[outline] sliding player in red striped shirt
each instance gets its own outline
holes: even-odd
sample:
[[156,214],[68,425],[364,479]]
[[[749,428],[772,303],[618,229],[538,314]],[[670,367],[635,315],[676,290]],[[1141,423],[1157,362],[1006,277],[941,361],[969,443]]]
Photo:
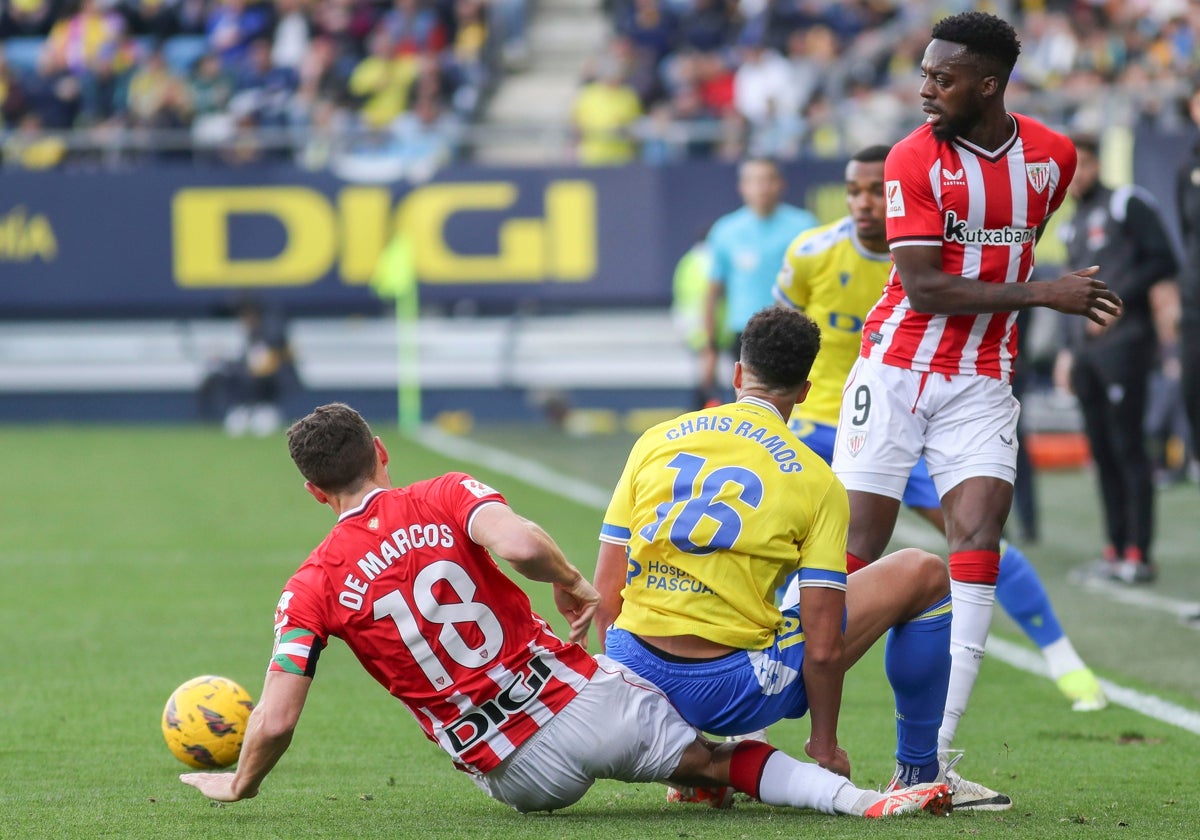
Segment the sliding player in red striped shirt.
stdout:
[[[336,526],[287,583],[275,612],[276,644],[259,702],[250,718],[236,773],[184,773],[180,779],[218,802],[250,798],[288,748],[316,672],[319,655],[331,637],[341,638],[367,671],[411,712],[428,736],[490,796],[522,812],[563,808],[580,799],[597,778],[734,788],[769,803],[874,818],[919,811],[946,813],[953,803],[946,784],[938,782],[883,793],[861,789],[832,771],[794,758],[762,742],[716,743],[702,738],[657,688],[606,657],[594,658],[577,642],[585,639],[600,597],[543,529],[513,512],[499,492],[463,473],[451,473],[398,488],[390,487],[387,450],[356,411],[340,403],[320,407],[288,429],[289,450],[312,496],[338,514]],[[531,608],[529,598],[496,564],[493,553],[528,579],[553,584],[555,608],[570,622],[570,642],[563,642]]]
[[[987,13],[966,12],[937,22],[922,61],[921,95],[927,122],[894,147],[884,166],[887,236],[894,263],[884,294],[865,321],[860,357],[844,388],[833,466],[849,492],[851,515],[847,562],[851,571],[880,558],[892,534],[905,486],[913,466],[923,453],[941,501],[949,544],[953,602],[952,675],[938,747],[947,752],[979,671],[994,605],[1001,534],[1011,505],[1016,456],[1016,425],[1020,408],[1009,387],[1017,344],[1016,311],[1040,305],[1102,323],[1119,314],[1122,304],[1090,266],[1047,282],[1027,283],[1034,264],[1034,245],[1049,216],[1061,205],[1076,165],[1076,151],[1068,139],[1034,120],[1007,112],[1003,94],[1021,48],[1011,25]],[[984,796],[980,807],[1011,808],[1007,796]]]

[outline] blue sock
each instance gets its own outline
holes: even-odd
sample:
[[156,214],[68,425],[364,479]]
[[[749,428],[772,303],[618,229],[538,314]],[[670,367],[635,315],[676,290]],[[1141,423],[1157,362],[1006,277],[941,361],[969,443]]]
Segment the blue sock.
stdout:
[[1051,604],[1047,593],[1033,566],[1020,550],[1010,544],[1002,544],[1003,550],[995,592],[997,601],[1005,611],[1041,649],[1063,638],[1064,633]]
[[885,648],[885,671],[895,696],[897,724],[897,744],[896,757],[905,785],[933,781],[938,772],[937,755],[938,732],[945,708],[950,670],[951,597],[947,595],[916,618],[889,631]]

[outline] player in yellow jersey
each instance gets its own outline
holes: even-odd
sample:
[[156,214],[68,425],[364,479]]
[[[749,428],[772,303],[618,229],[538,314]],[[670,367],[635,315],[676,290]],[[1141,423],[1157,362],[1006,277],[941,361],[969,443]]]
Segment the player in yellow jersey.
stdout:
[[[891,263],[885,231],[886,206],[883,171],[889,147],[873,146],[856,153],[847,165],[845,181],[849,216],[797,237],[789,248],[777,282],[775,297],[781,304],[806,312],[821,328],[822,348],[812,373],[813,386],[806,400],[793,410],[790,426],[803,441],[828,462],[832,457],[843,386],[859,353],[863,320],[878,299],[888,279]],[[1107,702],[1102,688],[1076,652],[1057,619],[1045,589],[1027,558],[1014,545],[1005,545],[996,592],[999,603],[1042,650],[1052,677],[1077,710],[1103,709]],[[911,475],[902,501],[941,530],[945,530],[939,499],[922,457]],[[955,700],[952,691],[948,713],[960,715],[967,699]],[[857,556],[853,533],[848,541],[851,555]]]
[[[786,417],[809,390],[808,375],[819,346],[819,330],[804,314],[772,306],[754,315],[745,327],[733,379],[737,402],[682,415],[646,431],[634,446],[604,518],[595,582],[602,599],[596,619],[608,656],[657,685],[691,724],[708,733],[731,735],[751,732],[783,719],[810,715],[811,733],[805,752],[820,765],[849,777],[850,761],[839,744],[837,728],[844,672],[885,632],[890,633],[885,658],[896,701],[898,777],[903,787],[942,779],[935,743],[948,680],[950,610],[947,573],[942,559],[914,548],[897,552],[846,581],[844,548],[849,514],[846,492],[829,467],[788,432]],[[776,607],[774,593],[790,573],[798,573],[798,603]]]

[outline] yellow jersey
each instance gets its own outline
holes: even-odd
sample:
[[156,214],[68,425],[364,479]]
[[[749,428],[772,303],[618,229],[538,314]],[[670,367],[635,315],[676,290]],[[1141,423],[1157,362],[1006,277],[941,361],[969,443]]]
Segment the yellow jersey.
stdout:
[[863,320],[880,298],[888,279],[892,261],[889,253],[878,254],[865,249],[857,239],[852,218],[846,217],[831,224],[802,233],[789,246],[776,282],[775,296],[776,302],[802,310],[820,327],[821,346],[810,375],[812,386],[806,400],[793,410],[793,418],[833,426],[837,425],[845,381],[860,352]]
[[849,509],[846,491],[827,464],[794,436],[773,406],[754,397],[688,414],[648,429],[633,447],[604,518],[600,540],[626,546],[628,561],[623,610],[614,625],[636,634],[661,636],[694,635],[731,647],[757,650],[767,647],[784,621],[773,597],[790,573],[798,571],[800,585],[845,589]]

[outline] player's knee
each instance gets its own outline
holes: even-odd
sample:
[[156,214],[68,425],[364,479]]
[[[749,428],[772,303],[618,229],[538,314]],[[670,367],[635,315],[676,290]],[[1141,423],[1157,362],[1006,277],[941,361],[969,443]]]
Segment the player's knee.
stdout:
[[917,548],[907,548],[895,553],[897,564],[903,570],[905,587],[923,605],[945,597],[950,591],[950,576],[945,561],[939,556]]

